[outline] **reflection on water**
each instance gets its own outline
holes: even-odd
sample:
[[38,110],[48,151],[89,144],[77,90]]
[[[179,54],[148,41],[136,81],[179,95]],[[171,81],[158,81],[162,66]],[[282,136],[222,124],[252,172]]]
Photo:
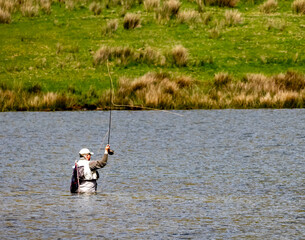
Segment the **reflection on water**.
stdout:
[[183,117],[162,112],[151,111],[131,112],[125,111],[113,112],[111,144],[116,154],[109,157],[109,164],[100,171],[101,178],[98,182],[98,193],[93,195],[70,195],[69,188],[72,166],[79,150],[83,147],[88,147],[95,152],[94,158],[101,157],[105,143],[101,144],[108,129],[109,112],[34,112],[0,113],[1,166],[0,171],[1,204],[0,233],[1,239],[35,239],[48,238],[83,239],[98,238],[121,239],[305,239],[304,170],[305,130],[304,126],[305,110],[221,110],[219,111],[180,111]]

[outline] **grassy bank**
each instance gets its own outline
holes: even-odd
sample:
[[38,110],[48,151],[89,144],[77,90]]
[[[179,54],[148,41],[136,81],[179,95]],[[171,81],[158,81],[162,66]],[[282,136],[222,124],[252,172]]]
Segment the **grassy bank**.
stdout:
[[304,107],[304,79],[305,49],[304,43],[305,29],[304,1],[256,1],[176,0],[166,1],[150,0],[102,1],[80,0],[35,0],[26,0],[16,1],[0,0],[0,111],[25,110],[62,110],[107,108],[109,104],[109,78],[106,64],[108,60],[115,88],[115,103],[118,108],[128,108],[139,105],[153,108],[174,109],[211,108]]

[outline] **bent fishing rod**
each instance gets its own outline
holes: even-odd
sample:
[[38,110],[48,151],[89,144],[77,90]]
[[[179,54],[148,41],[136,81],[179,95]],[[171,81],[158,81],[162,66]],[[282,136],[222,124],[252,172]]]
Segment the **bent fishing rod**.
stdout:
[[[112,114],[112,102],[113,104],[112,95],[112,90],[113,92],[112,85],[112,81],[109,70],[108,61],[107,59],[107,68],[110,79],[109,78],[110,84],[110,102],[109,117],[109,121],[108,138],[108,145],[110,145],[110,136],[111,130]],[[110,149],[108,151],[109,155],[113,155],[114,153],[114,151]]]

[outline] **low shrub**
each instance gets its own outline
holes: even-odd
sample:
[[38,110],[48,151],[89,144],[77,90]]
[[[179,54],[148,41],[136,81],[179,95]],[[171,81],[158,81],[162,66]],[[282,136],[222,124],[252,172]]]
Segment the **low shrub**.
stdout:
[[293,0],[292,6],[292,10],[294,13],[301,14],[305,14],[305,0],[295,0],[294,2]]
[[124,18],[123,23],[124,29],[129,30],[129,29],[133,29],[139,27],[140,27],[141,22],[140,15],[132,13],[127,13]]

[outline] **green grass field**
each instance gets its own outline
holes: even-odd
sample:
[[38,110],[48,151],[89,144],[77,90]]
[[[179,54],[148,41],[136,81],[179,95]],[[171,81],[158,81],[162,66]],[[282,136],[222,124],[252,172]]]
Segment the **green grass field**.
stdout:
[[[115,100],[117,104],[134,106],[138,104],[149,107],[171,109],[212,108],[289,107],[303,107],[305,96],[302,84],[299,89],[289,89],[278,86],[279,91],[292,91],[298,94],[293,105],[278,103],[273,98],[278,92],[269,93],[273,102],[269,104],[262,104],[260,99],[268,94],[266,89],[259,93],[253,104],[234,104],[234,100],[222,104],[219,96],[230,89],[231,93],[224,98],[233,98],[238,92],[231,92],[234,87],[218,89],[215,85],[215,75],[226,72],[230,78],[230,84],[238,84],[244,81],[249,74],[262,74],[269,79],[281,73],[293,72],[297,74],[299,81],[304,81],[305,63],[305,15],[292,10],[292,1],[279,1],[275,10],[268,14],[260,9],[264,1],[240,1],[232,8],[201,4],[201,11],[197,0],[180,0],[181,5],[177,14],[172,14],[168,18],[160,16],[158,10],[145,10],[145,1],[111,1],[94,1],[101,6],[101,12],[94,14],[91,0],[49,1],[51,13],[42,10],[42,1],[33,1],[32,6],[38,6],[38,12],[32,17],[24,16],[21,6],[16,4],[9,23],[0,23],[0,111],[29,110],[57,110],[91,108],[107,108],[109,104],[109,79],[106,62],[107,59],[115,88]],[[156,101],[148,101],[147,90],[145,98],[141,99],[144,93],[137,95],[138,88],[134,90],[133,97],[121,96],[118,91],[120,87],[120,79],[130,79],[130,83],[150,72],[168,74],[174,83],[177,77],[189,77],[194,80],[191,87],[165,92],[171,95],[169,100],[161,101],[162,90],[155,88],[161,93],[155,96]],[[128,13],[136,13],[141,22],[136,28],[124,29],[125,18]],[[181,46],[186,52],[184,64],[179,64],[173,53],[174,46]],[[96,52],[102,47],[108,47],[108,52],[100,62],[95,61]],[[117,29],[109,33],[103,33],[110,19],[118,22]],[[196,16],[182,19],[179,14],[191,10],[196,11]],[[233,23],[225,16],[232,10],[239,14],[232,15]],[[0,0],[0,8],[4,9],[5,0]],[[158,9],[162,9],[163,1]],[[188,102],[189,96],[194,97]],[[211,100],[201,100],[207,97]],[[24,0],[24,4],[30,1]]]

